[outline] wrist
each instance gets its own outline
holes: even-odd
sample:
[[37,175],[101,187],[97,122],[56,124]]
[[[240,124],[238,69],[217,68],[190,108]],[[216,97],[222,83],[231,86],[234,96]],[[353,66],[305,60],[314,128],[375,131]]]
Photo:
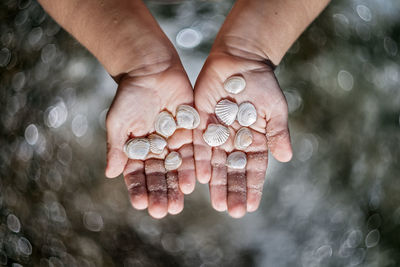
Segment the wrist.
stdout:
[[142,67],[150,65],[155,65],[159,62],[165,62],[173,59],[176,53],[172,45],[148,10],[142,0],[120,0],[116,1],[110,0],[88,0],[84,1],[74,0],[62,1],[58,0],[39,0],[48,13],[63,27],[94,55],[113,77],[117,77],[123,74]]
[[277,66],[282,58],[293,43],[309,24],[321,11],[330,0],[308,0],[309,2],[302,0],[295,1],[275,0],[237,0],[231,11],[227,17],[216,39],[216,50],[219,47],[226,47],[223,49],[238,50],[238,47],[246,52],[250,52],[255,55],[262,58],[267,58],[272,61]]
[[123,11],[118,9],[117,16],[109,16],[108,20],[113,20],[108,22],[108,26],[103,29],[100,33],[101,37],[96,40],[92,40],[88,47],[93,47],[92,52],[110,74],[111,76],[116,77],[130,72],[141,71],[145,71],[150,67],[154,68],[158,65],[161,67],[166,64],[173,64],[178,57],[175,49],[167,37],[144,5],[137,6],[133,5],[128,7]]

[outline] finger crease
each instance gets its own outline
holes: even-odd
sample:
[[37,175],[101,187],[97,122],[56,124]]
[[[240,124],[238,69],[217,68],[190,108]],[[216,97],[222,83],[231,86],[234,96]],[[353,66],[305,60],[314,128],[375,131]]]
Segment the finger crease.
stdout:
[[243,186],[232,185],[228,185],[228,191],[233,192],[244,193],[246,192],[246,188],[242,187]]
[[142,184],[139,182],[135,182],[137,183],[131,183],[128,187],[127,186],[128,190],[130,190],[140,187]]
[[153,192],[166,192],[167,190],[167,188],[163,185],[152,185],[148,186],[148,191]]

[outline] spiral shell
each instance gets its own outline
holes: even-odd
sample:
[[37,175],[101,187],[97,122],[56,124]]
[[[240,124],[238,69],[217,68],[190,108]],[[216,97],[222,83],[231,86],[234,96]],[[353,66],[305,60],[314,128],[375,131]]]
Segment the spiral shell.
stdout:
[[155,154],[161,154],[166,146],[167,144],[166,140],[164,138],[157,134],[152,134],[148,137],[150,144],[150,151]]
[[230,133],[228,128],[220,124],[209,124],[206,130],[203,134],[203,138],[206,143],[210,146],[214,147],[219,146],[225,143],[228,139]]
[[179,167],[182,163],[182,158],[180,154],[178,152],[172,151],[166,157],[164,161],[164,165],[166,170],[169,171],[178,169]]
[[246,86],[246,82],[244,78],[240,76],[233,76],[229,78],[224,82],[224,89],[228,92],[234,94],[238,94],[244,90]]
[[159,114],[158,115],[155,122],[155,129],[157,133],[166,138],[170,136],[174,133],[176,129],[176,125],[175,121],[173,117],[169,112],[165,111],[164,111]]
[[136,138],[128,140],[124,146],[124,151],[128,158],[133,159],[144,160],[148,154],[150,150],[150,143],[148,139],[144,138]]
[[255,108],[252,104],[248,102],[243,102],[245,103],[240,104],[237,116],[237,119],[240,125],[245,126],[249,126],[256,122],[257,116],[257,112]]
[[235,120],[239,109],[237,104],[227,99],[222,99],[224,100],[219,101],[215,107],[215,113],[218,119],[223,123],[227,125],[231,125]]
[[178,127],[181,128],[189,129],[193,129],[197,128],[200,123],[200,117],[197,111],[192,106],[186,105],[179,105],[177,109],[176,118]]
[[249,128],[243,127],[237,131],[237,132],[235,136],[234,143],[235,148],[239,150],[243,150],[247,148],[252,142],[253,140],[253,136]]
[[226,164],[229,168],[236,169],[244,169],[246,166],[247,162],[247,158],[245,153],[240,151],[236,151],[231,153],[230,153],[228,157],[227,158]]

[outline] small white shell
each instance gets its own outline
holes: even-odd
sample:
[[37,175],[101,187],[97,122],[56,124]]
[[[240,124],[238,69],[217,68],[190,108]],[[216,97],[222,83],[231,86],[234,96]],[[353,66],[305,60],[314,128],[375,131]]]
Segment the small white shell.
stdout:
[[162,137],[159,135],[155,134],[151,134],[148,138],[150,143],[150,151],[155,154],[161,154],[163,151],[167,144],[166,140]]
[[209,124],[206,130],[203,134],[203,138],[206,143],[210,146],[214,147],[219,146],[225,143],[228,139],[230,133],[228,128],[220,124]]
[[233,76],[229,78],[224,82],[224,89],[228,92],[234,94],[238,94],[244,90],[246,86],[246,82],[244,78],[240,76]]
[[239,109],[237,104],[227,99],[222,99],[224,100],[219,101],[215,107],[215,113],[218,119],[223,123],[227,125],[231,125],[235,120]]
[[245,153],[240,151],[236,151],[231,153],[230,153],[228,157],[227,158],[226,164],[229,168],[236,169],[244,169],[246,166],[247,162],[247,158]]
[[243,127],[237,131],[237,132],[235,136],[234,143],[235,148],[239,150],[243,150],[247,148],[252,142],[253,140],[253,136],[249,128]]
[[168,171],[175,170],[179,168],[179,167],[182,163],[182,158],[180,154],[178,152],[172,151],[166,157],[164,163],[165,169]]
[[257,112],[255,108],[252,104],[248,102],[243,102],[245,103],[240,104],[237,116],[237,119],[240,125],[245,126],[249,126],[256,122],[257,116]]
[[124,146],[124,151],[128,157],[128,158],[133,159],[135,159],[144,160],[148,154],[150,150],[150,143],[148,139],[144,138],[136,138],[128,140]]
[[168,138],[170,136],[174,133],[176,129],[176,125],[175,121],[173,117],[169,112],[165,111],[162,111],[157,117],[155,123],[155,128],[156,132],[164,137]]
[[200,123],[200,117],[197,111],[192,106],[186,105],[179,105],[177,109],[176,118],[178,127],[181,128],[189,129],[193,129],[197,128]]

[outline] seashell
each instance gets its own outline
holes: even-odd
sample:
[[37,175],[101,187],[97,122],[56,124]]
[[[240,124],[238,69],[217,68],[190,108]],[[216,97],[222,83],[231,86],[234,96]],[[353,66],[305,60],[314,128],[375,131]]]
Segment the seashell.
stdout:
[[223,123],[227,125],[231,125],[235,120],[239,109],[237,104],[227,99],[222,99],[224,100],[219,101],[215,107],[215,113],[218,119]]
[[240,151],[236,151],[231,153],[230,153],[228,157],[227,158],[226,164],[229,168],[236,169],[244,169],[246,166],[247,162],[247,158],[245,153]]
[[167,145],[167,141],[162,137],[159,135],[155,134],[151,134],[148,138],[150,143],[150,151],[155,154],[161,154],[166,146]]
[[224,82],[224,89],[228,92],[234,94],[238,94],[244,90],[246,86],[246,82],[244,78],[240,76],[233,76],[229,78]]
[[237,132],[235,136],[234,143],[235,148],[239,150],[243,150],[247,148],[252,142],[253,140],[253,136],[250,129],[245,127],[241,127]]
[[214,147],[219,146],[225,143],[228,139],[230,133],[228,128],[220,124],[209,124],[206,130],[203,134],[203,138],[206,143],[210,146]]
[[155,129],[157,133],[166,138],[170,136],[174,133],[176,129],[176,125],[175,121],[173,117],[169,112],[165,111],[164,111],[159,114],[158,115],[155,122]]
[[182,158],[180,154],[178,152],[172,151],[166,157],[164,163],[165,169],[168,171],[175,170],[179,168],[179,167],[182,163]]
[[192,106],[186,105],[179,105],[177,109],[176,118],[178,127],[188,129],[193,129],[197,128],[200,123],[200,117],[197,111]]
[[133,159],[144,160],[148,154],[150,150],[150,143],[148,139],[144,138],[134,138],[127,141],[124,146],[124,151],[128,158]]
[[255,108],[252,104],[248,102],[243,102],[245,103],[240,104],[237,116],[237,119],[240,125],[245,126],[249,126],[256,122],[257,116],[257,112]]

